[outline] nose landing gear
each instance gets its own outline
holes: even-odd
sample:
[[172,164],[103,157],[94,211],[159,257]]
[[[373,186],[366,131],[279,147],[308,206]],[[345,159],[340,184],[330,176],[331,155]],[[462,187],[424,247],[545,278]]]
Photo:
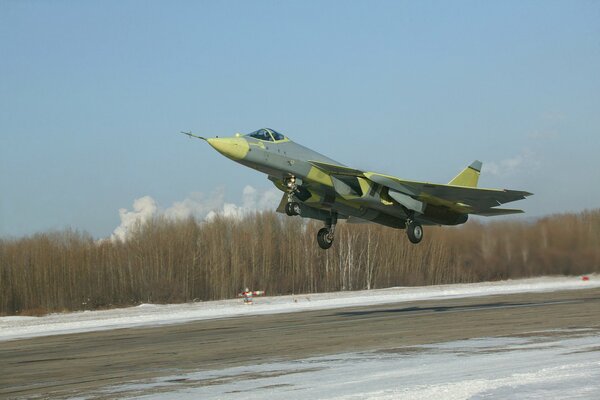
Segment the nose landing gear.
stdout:
[[287,196],[287,202],[285,206],[285,213],[289,216],[295,216],[300,215],[301,210],[299,203],[293,201],[294,194],[298,192],[298,183],[296,177],[292,175],[284,179],[284,183],[286,188]]
[[299,203],[295,202],[287,202],[285,206],[285,211],[288,216],[295,216],[300,215],[301,212]]

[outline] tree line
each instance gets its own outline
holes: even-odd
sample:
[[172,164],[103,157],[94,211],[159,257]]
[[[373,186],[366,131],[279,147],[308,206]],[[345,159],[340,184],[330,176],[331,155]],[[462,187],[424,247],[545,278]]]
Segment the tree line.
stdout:
[[424,240],[418,245],[409,244],[404,231],[371,224],[338,224],[334,246],[328,251],[321,250],[316,243],[316,234],[323,224],[295,217],[285,217],[271,212],[255,213],[239,219],[217,217],[207,222],[193,219],[175,220],[159,217],[137,227],[125,241],[97,241],[90,234],[70,229],[14,239],[0,239],[0,315],[39,315],[50,312],[96,309],[147,303],[174,303],[232,298],[245,287],[272,295],[453,283],[463,283],[547,275],[577,275],[600,271],[600,209],[576,214],[555,215],[530,222],[515,220],[488,222],[471,221],[459,227],[427,227]]

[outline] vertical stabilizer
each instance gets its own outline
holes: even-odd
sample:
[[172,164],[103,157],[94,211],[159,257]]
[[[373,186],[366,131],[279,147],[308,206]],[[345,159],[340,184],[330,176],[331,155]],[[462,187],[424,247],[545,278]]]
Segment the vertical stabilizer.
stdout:
[[482,162],[477,160],[470,165],[462,171],[447,184],[455,186],[473,187],[477,187],[479,177],[482,166]]

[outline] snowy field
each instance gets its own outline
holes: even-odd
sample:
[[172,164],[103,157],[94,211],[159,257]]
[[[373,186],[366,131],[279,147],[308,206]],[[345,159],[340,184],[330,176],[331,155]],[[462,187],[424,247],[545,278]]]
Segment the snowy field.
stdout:
[[139,306],[119,309],[53,314],[41,317],[0,317],[0,341],[61,334],[107,330],[121,328],[183,323],[200,320],[274,313],[284,313],[355,306],[362,306],[422,300],[455,298],[517,293],[584,289],[600,287],[600,275],[590,275],[588,282],[579,277],[550,277],[483,283],[429,286],[421,287],[403,287],[365,291],[345,292],[255,298],[255,304],[250,306],[244,305],[241,299],[169,305],[143,304]]
[[315,399],[348,400],[368,399],[372,400],[415,399],[560,399],[598,399],[600,391],[600,331],[591,329],[559,330],[532,333],[524,337],[507,337],[474,339],[430,345],[404,347],[373,352],[347,354],[175,375],[108,388],[93,394],[88,398],[103,397],[154,399],[258,399],[277,399],[296,400]]

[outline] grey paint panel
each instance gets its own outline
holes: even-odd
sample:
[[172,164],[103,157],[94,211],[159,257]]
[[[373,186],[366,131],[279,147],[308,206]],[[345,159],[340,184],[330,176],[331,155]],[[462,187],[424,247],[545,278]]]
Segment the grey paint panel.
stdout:
[[421,214],[425,212],[426,204],[420,201],[416,200],[411,197],[399,192],[392,190],[388,191],[389,196],[410,210],[414,211]]

